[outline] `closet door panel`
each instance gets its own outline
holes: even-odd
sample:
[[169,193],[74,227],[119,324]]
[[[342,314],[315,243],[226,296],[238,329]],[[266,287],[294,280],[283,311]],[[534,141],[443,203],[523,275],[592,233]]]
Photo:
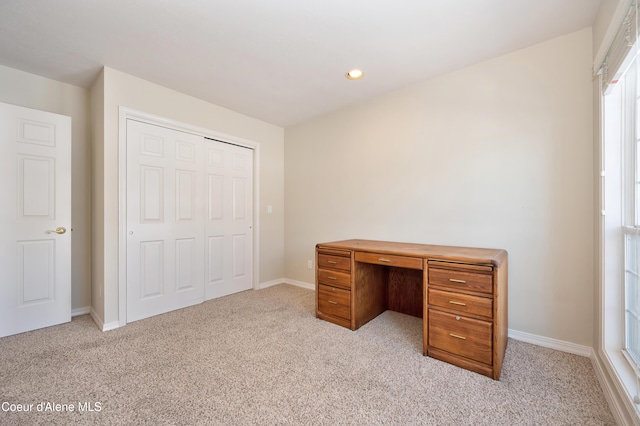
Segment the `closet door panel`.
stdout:
[[199,303],[204,299],[204,204],[200,195],[203,191],[204,166],[196,160],[203,155],[202,137],[132,120],[127,121],[127,322],[133,321]]
[[253,150],[246,148],[207,139],[205,145],[207,162],[206,171],[208,186],[206,236],[212,243],[208,244],[207,266],[209,279],[206,285],[205,298],[210,299],[253,288],[252,265],[253,240],[252,236],[253,210]]

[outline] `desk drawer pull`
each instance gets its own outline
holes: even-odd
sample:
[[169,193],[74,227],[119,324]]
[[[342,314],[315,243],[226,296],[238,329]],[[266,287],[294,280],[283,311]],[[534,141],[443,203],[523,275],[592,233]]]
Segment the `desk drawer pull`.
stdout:
[[328,260],[327,263],[332,264],[337,264],[337,261],[334,261]]
[[383,258],[379,258],[378,261],[385,262],[391,262],[391,260],[389,259]]
[[466,306],[466,303],[454,301],[449,301],[450,304],[458,305],[462,306]]
[[336,305],[339,304],[337,302],[329,300],[328,303]]
[[464,340],[466,340],[466,337],[462,336],[452,333],[448,334],[452,337]]
[[451,282],[465,284],[466,282],[466,280],[463,280],[450,278],[449,281]]
[[329,276],[327,276],[327,279],[332,280],[337,280],[337,277]]

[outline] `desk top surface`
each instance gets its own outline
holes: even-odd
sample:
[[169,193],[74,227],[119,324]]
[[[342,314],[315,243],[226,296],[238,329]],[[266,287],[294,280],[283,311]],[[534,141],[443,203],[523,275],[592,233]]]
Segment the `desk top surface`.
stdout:
[[499,266],[507,263],[507,251],[500,249],[477,248],[422,244],[382,241],[355,239],[316,244],[318,248],[328,248],[369,252],[426,258],[440,260],[449,260],[470,263],[489,263]]

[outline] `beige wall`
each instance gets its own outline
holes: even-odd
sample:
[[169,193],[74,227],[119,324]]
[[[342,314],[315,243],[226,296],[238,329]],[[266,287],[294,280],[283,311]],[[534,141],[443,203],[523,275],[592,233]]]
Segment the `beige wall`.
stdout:
[[[94,279],[103,281],[104,301],[104,312],[103,321],[107,324],[118,320],[118,113],[121,106],[253,141],[259,143],[261,152],[259,178],[260,200],[261,211],[259,212],[260,270],[259,283],[283,277],[284,225],[284,130],[277,126],[245,116],[118,71],[110,68],[104,68],[103,73],[104,116],[104,143],[101,164],[96,165],[96,175],[102,166],[101,185],[94,188],[94,208],[104,203],[103,216],[97,218],[101,223],[94,223],[96,232],[101,233],[95,238],[99,243],[93,265],[103,275]],[[268,204],[273,206],[273,214],[263,214]]]
[[91,241],[90,188],[91,173],[90,164],[90,136],[89,93],[84,89],[0,65],[0,102],[66,115],[72,117],[72,220],[73,224],[72,241],[72,310],[88,308],[91,304]]
[[313,283],[314,273],[306,268],[307,259],[313,259],[315,243],[348,238],[361,238],[501,248],[509,251],[509,327],[520,331],[590,346],[593,338],[593,132],[591,63],[592,59],[591,30],[586,29],[385,95],[285,130],[285,253],[287,278]]

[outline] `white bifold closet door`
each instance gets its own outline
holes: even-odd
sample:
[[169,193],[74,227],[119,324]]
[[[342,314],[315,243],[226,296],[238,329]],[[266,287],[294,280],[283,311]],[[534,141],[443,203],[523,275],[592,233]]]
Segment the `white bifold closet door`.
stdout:
[[[252,170],[253,150],[203,138],[199,136],[129,119],[127,125],[127,321],[133,321],[199,303],[206,299],[249,289],[252,285]],[[241,168],[244,174],[237,177]]]
[[202,302],[204,291],[204,230],[203,199],[198,194],[203,192],[202,137],[127,119],[127,322],[133,321]]
[[206,176],[207,187],[206,248],[207,257],[205,298],[210,299],[252,288],[252,253],[253,241],[252,237],[253,207],[253,150],[212,140],[205,139]]

